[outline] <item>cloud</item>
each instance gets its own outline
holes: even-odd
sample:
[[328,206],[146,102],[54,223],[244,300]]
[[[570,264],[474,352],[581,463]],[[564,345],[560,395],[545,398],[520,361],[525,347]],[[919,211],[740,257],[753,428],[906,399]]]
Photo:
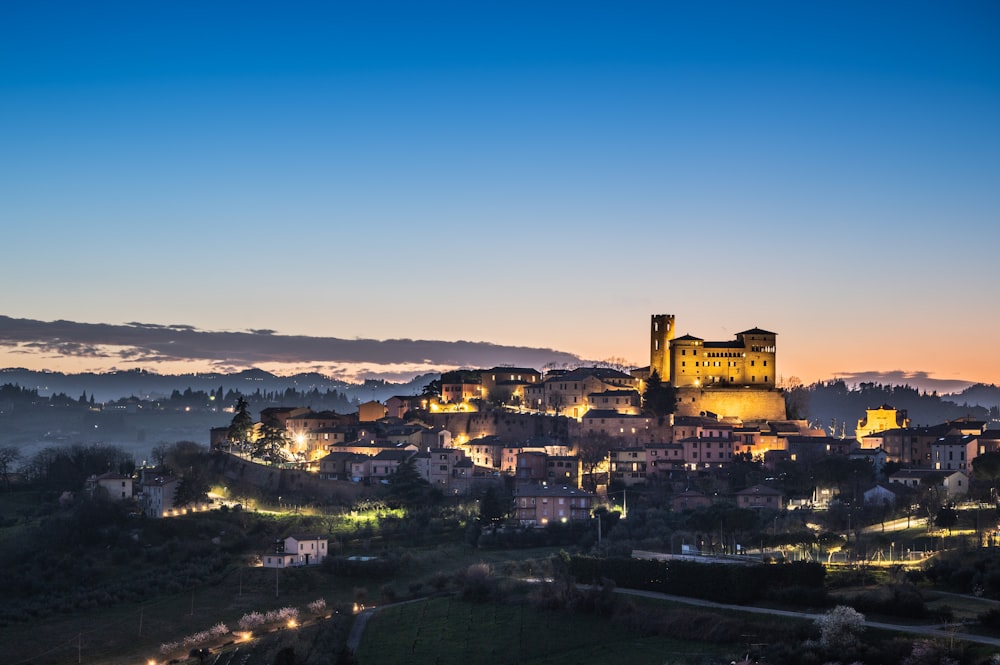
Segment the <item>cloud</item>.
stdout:
[[62,320],[49,322],[0,316],[0,346],[14,347],[14,351],[43,353],[75,358],[114,359],[130,362],[159,363],[182,361],[199,361],[233,367],[250,367],[268,364],[327,365],[338,363],[433,367],[490,366],[506,364],[541,367],[549,363],[574,363],[580,360],[572,354],[551,349],[500,345],[484,342],[399,339],[380,340],[282,335],[266,329],[241,332],[202,331],[187,325],[163,325],[133,322],[121,325],[82,323]]

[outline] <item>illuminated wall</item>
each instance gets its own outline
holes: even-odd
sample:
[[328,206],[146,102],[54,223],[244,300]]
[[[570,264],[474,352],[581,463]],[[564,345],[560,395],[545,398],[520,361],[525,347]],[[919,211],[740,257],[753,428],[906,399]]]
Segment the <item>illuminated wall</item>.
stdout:
[[670,348],[670,374],[674,386],[678,388],[695,387],[706,387],[711,385],[730,386],[746,386],[763,389],[774,388],[776,372],[776,334],[755,328],[738,334],[736,340],[729,342],[711,342],[689,335],[674,339]]
[[746,388],[714,388],[710,389],[678,388],[675,416],[698,416],[705,412],[709,412],[725,417],[735,417],[745,420],[786,420],[784,395],[776,390],[754,390]]
[[865,418],[858,421],[856,432],[856,437],[859,442],[863,442],[863,438],[872,434],[889,430],[909,427],[909,421],[905,410],[899,411],[887,405],[883,405],[875,409],[867,409]]

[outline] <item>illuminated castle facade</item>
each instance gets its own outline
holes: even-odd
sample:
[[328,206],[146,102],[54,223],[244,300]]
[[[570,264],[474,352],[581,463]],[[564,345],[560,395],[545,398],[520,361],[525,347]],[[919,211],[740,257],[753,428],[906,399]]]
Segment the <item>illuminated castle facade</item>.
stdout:
[[756,328],[738,333],[734,341],[707,341],[691,335],[676,337],[675,332],[675,319],[674,315],[658,314],[651,317],[650,340],[650,374],[655,371],[665,383],[670,383],[677,391],[677,415],[702,415],[708,413],[745,420],[783,420],[786,416],[783,396],[776,388],[776,333]]

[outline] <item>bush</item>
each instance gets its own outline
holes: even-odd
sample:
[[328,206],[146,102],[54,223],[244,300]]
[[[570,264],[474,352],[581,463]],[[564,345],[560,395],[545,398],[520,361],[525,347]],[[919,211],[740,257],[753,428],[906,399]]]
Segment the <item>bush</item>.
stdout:
[[497,586],[492,569],[488,564],[479,563],[471,565],[459,574],[457,581],[460,588],[462,598],[476,602],[484,602],[494,595]]
[[826,649],[846,649],[857,645],[860,633],[864,631],[865,616],[851,607],[839,605],[815,620],[820,632],[820,645]]

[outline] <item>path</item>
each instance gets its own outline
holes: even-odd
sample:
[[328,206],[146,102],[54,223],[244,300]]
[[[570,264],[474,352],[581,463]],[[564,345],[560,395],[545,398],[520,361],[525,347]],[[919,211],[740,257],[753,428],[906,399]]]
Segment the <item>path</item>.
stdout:
[[[620,588],[615,591],[624,594],[633,595],[711,608],[761,614],[767,614],[812,620],[818,618],[822,614],[797,611],[718,603],[711,601],[647,591]],[[962,624],[953,624],[937,626],[905,625],[887,623],[865,620],[865,626],[883,630],[972,642],[1000,647],[1000,638],[978,635],[960,631]]]

